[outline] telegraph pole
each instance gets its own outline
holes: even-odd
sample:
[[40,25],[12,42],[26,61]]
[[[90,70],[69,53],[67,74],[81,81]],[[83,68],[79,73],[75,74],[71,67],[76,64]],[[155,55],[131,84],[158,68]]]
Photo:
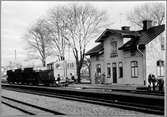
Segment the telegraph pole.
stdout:
[[15,59],[15,63],[16,61],[16,48],[15,51],[14,50],[15,53],[14,55]]
[[124,14],[120,13],[120,27],[122,27],[122,15]]
[[16,68],[16,48],[14,51],[14,64]]

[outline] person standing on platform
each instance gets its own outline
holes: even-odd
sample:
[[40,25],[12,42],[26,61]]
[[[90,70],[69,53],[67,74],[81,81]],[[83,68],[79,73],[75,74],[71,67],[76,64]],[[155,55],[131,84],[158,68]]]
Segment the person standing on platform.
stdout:
[[57,81],[59,85],[60,83],[61,78],[60,80],[60,74],[58,74]]
[[76,82],[76,80],[73,74],[72,76],[72,73],[70,73],[71,79],[72,80],[75,82]]

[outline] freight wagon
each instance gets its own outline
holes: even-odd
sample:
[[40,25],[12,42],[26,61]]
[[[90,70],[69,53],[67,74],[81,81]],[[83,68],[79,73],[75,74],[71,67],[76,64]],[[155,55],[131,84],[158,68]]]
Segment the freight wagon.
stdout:
[[17,84],[22,84],[37,85],[43,84],[44,85],[52,85],[54,83],[55,79],[53,73],[53,71],[51,70],[34,70],[34,68],[32,67],[28,68],[20,69],[8,70],[7,73],[7,79],[8,83]]

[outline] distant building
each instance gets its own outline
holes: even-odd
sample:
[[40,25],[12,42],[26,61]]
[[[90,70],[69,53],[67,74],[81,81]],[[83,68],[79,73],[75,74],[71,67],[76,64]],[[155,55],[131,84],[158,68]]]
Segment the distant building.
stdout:
[[143,29],[138,31],[131,31],[129,26],[123,26],[121,30],[110,29],[106,29],[95,42],[101,43],[87,52],[86,55],[90,55],[91,63],[91,77],[92,83],[107,83],[126,84],[130,84],[145,85],[149,84],[147,78],[150,73],[154,74],[157,78],[164,78],[164,72],[165,50],[165,36],[164,32],[165,28],[165,25],[153,26],[152,27],[152,22],[148,20],[144,20],[146,21],[143,21]]
[[7,67],[1,66],[1,76],[6,75]]

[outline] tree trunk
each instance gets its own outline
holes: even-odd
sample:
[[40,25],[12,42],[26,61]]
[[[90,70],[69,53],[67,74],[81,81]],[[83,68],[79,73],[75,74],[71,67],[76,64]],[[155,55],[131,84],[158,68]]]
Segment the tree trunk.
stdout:
[[81,69],[80,62],[76,56],[76,66],[77,78],[77,83],[82,83],[80,82],[81,80],[80,75],[81,77],[80,72]]
[[81,70],[79,65],[77,65],[77,83],[81,83],[80,73],[80,69]]
[[42,60],[42,64],[44,68],[46,65],[46,61],[44,60]]

